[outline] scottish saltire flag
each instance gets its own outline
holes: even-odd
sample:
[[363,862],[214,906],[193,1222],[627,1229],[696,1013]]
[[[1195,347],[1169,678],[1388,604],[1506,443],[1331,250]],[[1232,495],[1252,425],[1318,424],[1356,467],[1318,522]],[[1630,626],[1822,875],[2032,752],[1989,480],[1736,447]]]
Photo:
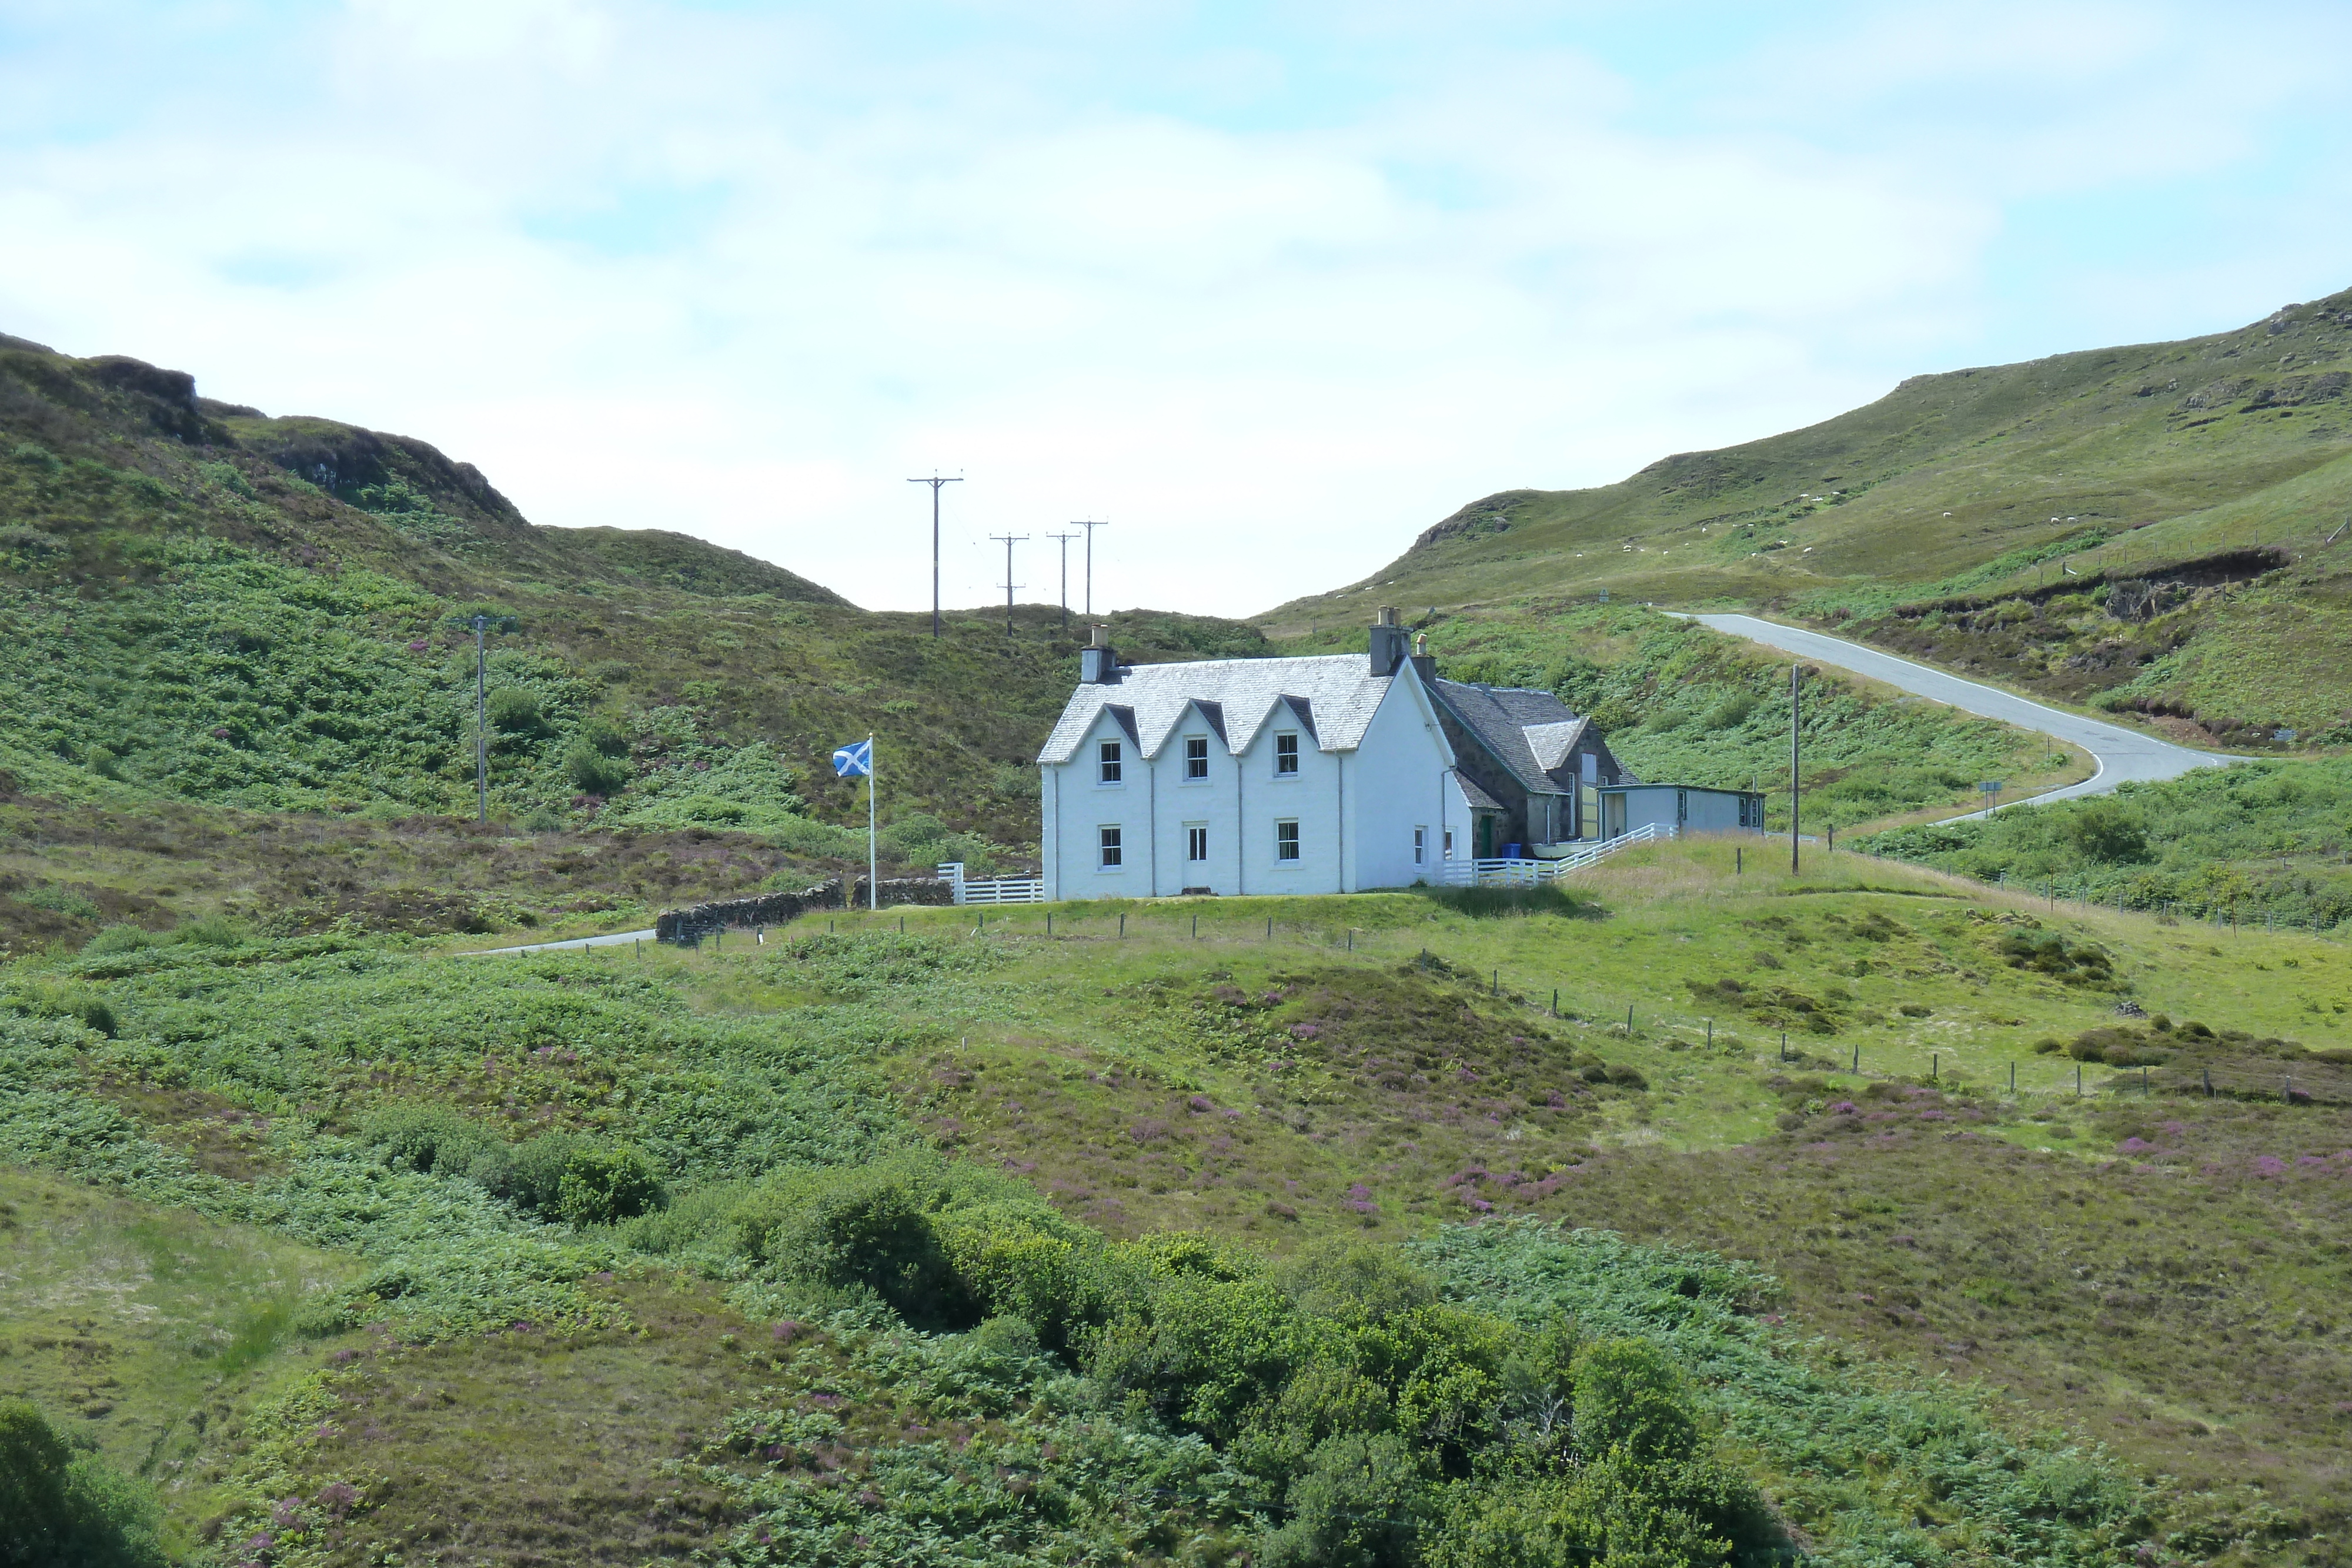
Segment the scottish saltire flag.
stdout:
[[869,776],[872,772],[872,741],[870,737],[866,740],[851,743],[836,749],[831,756],[838,777]]

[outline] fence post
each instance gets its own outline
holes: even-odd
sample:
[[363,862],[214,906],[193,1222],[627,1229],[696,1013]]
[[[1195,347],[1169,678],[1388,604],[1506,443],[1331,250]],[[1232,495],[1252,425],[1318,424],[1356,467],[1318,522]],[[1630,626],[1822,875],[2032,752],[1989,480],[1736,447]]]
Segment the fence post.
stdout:
[[1266,939],[1270,941],[1273,934],[1274,920],[1270,916],[1266,923]]
[[1939,1053],[1931,1053],[1931,1082],[1939,1082]]
[[1352,928],[1349,928],[1346,936],[1347,946],[1346,950],[1351,954],[1353,949],[1352,943],[1353,933]]
[[1626,1026],[1629,1037],[1633,1034],[1634,1026],[1634,1009],[1629,1005],[1627,1021]]
[[1127,916],[1123,911],[1118,917],[1118,936],[1123,939],[1125,923]]
[[[1711,1048],[1712,1042],[1712,1021],[1711,1018],[1706,1020],[1706,1042],[1707,1046]],[[1557,993],[1555,991],[1555,1005]]]
[[2076,1081],[2075,1092],[2079,1099],[2083,1092],[2083,1071],[2079,1062],[2075,1071]]
[[1780,1033],[1779,1061],[1784,1065],[1788,1059],[1787,1037],[1785,1030]]
[[1499,970],[1497,969],[1492,972],[1492,978],[1490,986],[1490,995],[1499,997]]
[[2010,1068],[2010,1091],[2013,1096],[2016,1089],[2016,1064],[2012,1061]]
[[1198,936],[1198,915],[1196,912],[1192,918],[1192,936],[1195,940]]
[[1053,917],[1049,910],[1045,916],[1045,933],[1049,937],[1052,934],[1052,923]]
[[2143,1085],[2144,1094],[2153,1093],[2149,1075],[2149,1069],[2147,1064],[2143,1064]]
[[1859,1075],[1859,1044],[1853,1047],[1852,1070],[1855,1074]]
[[1559,992],[1556,987],[1552,992],[1552,997],[1550,1009],[1550,1016],[1557,1018],[1559,1014]]

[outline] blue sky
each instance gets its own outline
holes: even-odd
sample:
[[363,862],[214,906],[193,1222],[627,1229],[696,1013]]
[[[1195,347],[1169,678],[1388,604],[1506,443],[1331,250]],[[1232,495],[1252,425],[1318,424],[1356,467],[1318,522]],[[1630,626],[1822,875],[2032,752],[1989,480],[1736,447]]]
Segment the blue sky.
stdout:
[[[1104,517],[1097,601],[1243,613],[1363,575],[1455,506],[1500,488],[1607,483],[1668,452],[1724,444],[1829,416],[1916,372],[2221,329],[2352,283],[2352,11],[2340,5],[1595,5],[1512,4],[668,5],[608,0],[359,0],[344,5],[0,0],[0,329],[77,353],[123,351],[194,371],[209,395],[417,434],[480,466],[538,522],[676,528],[778,561],[878,607],[926,600],[927,491],[903,481],[937,466],[969,476],[948,493],[948,598],[970,605],[997,596],[1003,555],[985,537]],[[1050,599],[1055,578],[1041,537],[1018,565],[1025,599]]]

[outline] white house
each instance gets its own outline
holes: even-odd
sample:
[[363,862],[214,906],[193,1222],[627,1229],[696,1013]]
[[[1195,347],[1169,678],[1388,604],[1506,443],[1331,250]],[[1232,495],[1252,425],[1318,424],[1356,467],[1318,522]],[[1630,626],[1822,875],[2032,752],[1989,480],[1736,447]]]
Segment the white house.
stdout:
[[1445,860],[1553,852],[1603,832],[1600,790],[1635,782],[1619,767],[1600,733],[1549,693],[1443,681],[1428,654],[1410,654],[1393,609],[1382,609],[1367,654],[1123,665],[1099,635],[1082,655],[1081,682],[1041,750],[1044,882],[1047,899],[1347,892],[1438,881]]

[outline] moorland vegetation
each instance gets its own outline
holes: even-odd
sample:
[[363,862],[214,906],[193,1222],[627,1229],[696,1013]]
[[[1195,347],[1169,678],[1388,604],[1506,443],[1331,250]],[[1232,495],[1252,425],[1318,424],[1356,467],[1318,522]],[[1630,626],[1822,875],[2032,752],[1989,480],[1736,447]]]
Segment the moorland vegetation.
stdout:
[[[1475,911],[1412,894],[1204,907],[1061,905],[1055,912],[849,914],[718,950],[466,958],[415,936],[212,929],[17,960],[0,985],[0,1183],[16,1280],[0,1338],[10,1385],[154,1503],[165,1548],[196,1561],[566,1561],[1412,1563],[2338,1562],[2347,1255],[2334,1241],[2352,1133],[2336,1048],[2352,960],[2332,942],[2031,906],[1934,873],[1839,853],[1791,879],[1700,842],[1632,852],[1548,907]],[[2284,1103],[2261,1085],[2284,1061],[2305,1087]]]

